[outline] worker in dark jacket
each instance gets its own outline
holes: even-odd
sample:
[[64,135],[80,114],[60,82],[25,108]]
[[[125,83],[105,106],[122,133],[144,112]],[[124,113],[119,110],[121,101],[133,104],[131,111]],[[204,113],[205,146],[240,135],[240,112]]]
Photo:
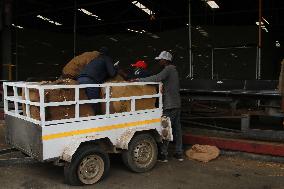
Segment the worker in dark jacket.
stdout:
[[[100,84],[104,83],[107,79],[114,77],[117,73],[117,70],[114,65],[112,60],[108,55],[108,50],[106,47],[102,47],[99,51],[100,53],[99,57],[93,60],[88,64],[84,67],[79,76],[78,79],[79,84]],[[98,88],[86,88],[86,92],[89,99],[96,99],[100,98],[100,89]],[[98,105],[94,104],[93,103],[93,108],[96,114],[100,114],[100,109]]]
[[[154,58],[160,62],[158,63],[164,67],[162,71],[156,75],[150,76],[151,77],[141,78],[137,79],[137,81],[146,82],[163,82],[163,114],[170,118],[173,130],[175,143],[175,152],[174,157],[180,161],[183,161],[182,138],[182,134],[180,120],[181,107],[179,79],[178,73],[175,66],[172,63],[172,55],[166,51],[162,51],[159,56]],[[159,161],[167,162],[168,148],[168,141],[163,141],[161,148],[161,153],[159,157]]]
[[129,75],[127,77],[128,80],[139,78],[143,78],[148,77],[151,75],[147,70],[148,65],[147,64],[145,61],[138,60],[135,64],[131,64],[132,68],[133,68]]

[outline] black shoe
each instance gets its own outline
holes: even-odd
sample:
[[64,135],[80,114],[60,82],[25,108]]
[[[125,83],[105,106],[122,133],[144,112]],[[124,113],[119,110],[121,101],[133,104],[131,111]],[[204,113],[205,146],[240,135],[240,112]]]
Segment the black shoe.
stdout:
[[175,155],[174,153],[174,158],[181,162],[182,161],[184,161],[183,154],[176,153]]
[[167,156],[162,154],[158,156],[158,161],[166,163],[167,162],[168,162]]

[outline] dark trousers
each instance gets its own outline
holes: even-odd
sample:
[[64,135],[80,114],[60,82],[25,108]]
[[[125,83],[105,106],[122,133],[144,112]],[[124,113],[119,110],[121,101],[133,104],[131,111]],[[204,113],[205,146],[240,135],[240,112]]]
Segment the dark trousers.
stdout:
[[[175,143],[175,153],[180,154],[184,153],[183,152],[182,145],[183,147],[182,140],[182,131],[181,127],[180,118],[181,111],[178,107],[177,109],[167,109],[163,111],[163,115],[169,117],[171,121],[171,125],[173,130],[173,136]],[[169,141],[163,141],[160,147],[161,153],[162,154],[167,156],[168,154],[168,147]]]
[[[100,88],[96,87],[97,88],[86,88],[86,92],[88,99],[99,99],[100,97]],[[79,84],[97,84],[97,82],[96,82],[92,79],[88,77],[79,77],[78,80]],[[95,115],[99,115],[101,113],[99,104],[95,103],[96,104],[92,104],[92,105]]]

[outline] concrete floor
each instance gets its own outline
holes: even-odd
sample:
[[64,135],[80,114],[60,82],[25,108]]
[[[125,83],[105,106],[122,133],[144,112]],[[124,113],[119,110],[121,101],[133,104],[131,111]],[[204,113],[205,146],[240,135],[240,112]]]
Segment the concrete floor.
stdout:
[[[188,189],[277,189],[284,189],[284,164],[268,163],[234,157],[235,158],[222,156],[215,160],[205,164],[189,160],[187,160],[181,163],[174,160],[169,161],[169,163],[158,163],[156,167],[151,171],[143,174],[136,174],[128,171],[122,163],[119,156],[111,158],[111,167],[109,175],[103,180],[94,186],[84,186],[85,188],[116,189]],[[51,164],[45,163],[29,163],[23,164],[0,165],[0,188],[19,189],[36,189],[57,188],[61,189],[65,188],[84,188],[80,187],[70,187],[64,184],[63,171],[63,167],[56,167]]]
[[[109,175],[103,180],[94,186],[72,187],[64,184],[63,168],[54,166],[49,163],[26,163],[6,164],[0,163],[0,189],[54,189],[75,188],[126,189],[204,189],[284,189],[284,164],[270,163],[246,159],[239,157],[235,157],[221,156],[215,160],[205,164],[190,160],[186,160],[182,163],[175,160],[171,160],[167,163],[158,163],[152,171],[146,173],[140,174],[129,172],[122,163],[120,156],[116,155],[111,157],[111,167]],[[3,128],[0,123],[0,149],[4,147],[3,142]]]

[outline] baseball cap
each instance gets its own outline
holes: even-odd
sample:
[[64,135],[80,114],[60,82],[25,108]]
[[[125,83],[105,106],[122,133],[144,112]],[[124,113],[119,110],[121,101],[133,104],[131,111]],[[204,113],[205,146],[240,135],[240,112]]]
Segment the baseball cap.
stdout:
[[146,69],[148,65],[147,64],[145,61],[140,61],[142,60],[138,61],[134,64],[131,64],[131,66],[141,68]]
[[159,55],[159,56],[155,58],[155,60],[159,60],[164,59],[165,60],[172,61],[172,57],[171,53],[170,53],[166,51],[162,51]]

